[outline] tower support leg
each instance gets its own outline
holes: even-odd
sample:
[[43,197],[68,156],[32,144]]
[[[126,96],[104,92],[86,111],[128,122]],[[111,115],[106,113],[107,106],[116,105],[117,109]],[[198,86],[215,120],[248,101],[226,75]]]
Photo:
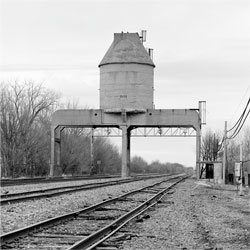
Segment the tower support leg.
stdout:
[[130,131],[128,127],[124,125],[125,126],[121,126],[122,132],[122,167],[121,176],[124,177],[128,177],[130,174]]
[[131,132],[129,128],[127,130],[127,177],[131,176],[130,175],[130,156],[131,140]]
[[58,166],[60,166],[61,156],[61,133],[62,129],[60,127],[54,128],[56,127],[52,127],[51,134],[51,155],[50,172],[50,177],[56,176],[55,175],[55,165]]

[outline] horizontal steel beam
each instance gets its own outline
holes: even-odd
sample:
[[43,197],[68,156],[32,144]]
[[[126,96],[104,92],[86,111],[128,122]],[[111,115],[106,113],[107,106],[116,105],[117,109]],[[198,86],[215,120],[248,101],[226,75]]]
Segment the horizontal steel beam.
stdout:
[[147,110],[143,113],[126,112],[126,110],[119,112],[110,113],[100,109],[93,109],[91,110],[58,110],[53,114],[52,119],[52,127],[56,128],[56,127],[60,126],[69,127],[90,127],[94,128],[99,127],[114,127],[118,128],[124,125],[131,127],[131,129],[143,127],[154,127],[158,128],[163,127],[192,128],[196,130],[200,130],[200,120],[199,111],[192,109],[157,109]]

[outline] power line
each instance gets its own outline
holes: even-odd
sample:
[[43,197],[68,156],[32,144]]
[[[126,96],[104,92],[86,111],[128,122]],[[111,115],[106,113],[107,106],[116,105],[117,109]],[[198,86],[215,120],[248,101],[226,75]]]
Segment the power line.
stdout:
[[238,129],[235,130],[233,135],[229,138],[227,139],[232,139],[236,137],[239,133],[245,122],[250,112],[250,109],[244,119],[243,124],[242,122],[241,126],[237,132],[235,131]]
[[238,111],[239,108],[244,99],[247,94],[247,93],[250,88],[250,84],[249,84],[240,102],[238,106],[234,112],[230,120],[230,124],[232,120],[232,119],[237,111]]
[[218,152],[222,149],[224,140],[225,140],[225,137],[223,136],[222,140],[219,146]]
[[241,119],[242,120],[248,106],[250,101],[250,98],[249,98],[245,108],[242,114],[236,123],[232,128],[227,131],[228,132],[229,132],[234,129],[234,128],[240,121],[241,123]]
[[[235,137],[239,132],[244,124],[247,117],[249,113],[249,110],[246,116],[245,115],[245,114],[247,110],[248,106],[250,102],[250,98],[249,98],[244,110],[242,114],[238,120],[232,128],[227,131],[228,132],[229,132],[235,128],[236,126],[236,128],[233,133],[228,139],[231,139]],[[243,119],[243,123],[242,121]],[[245,119],[244,117],[245,116]]]
[[232,128],[227,131],[228,132],[229,132],[234,129],[235,126],[242,120],[245,113],[249,104],[250,100],[250,98],[249,98],[245,108],[243,112],[238,120]]

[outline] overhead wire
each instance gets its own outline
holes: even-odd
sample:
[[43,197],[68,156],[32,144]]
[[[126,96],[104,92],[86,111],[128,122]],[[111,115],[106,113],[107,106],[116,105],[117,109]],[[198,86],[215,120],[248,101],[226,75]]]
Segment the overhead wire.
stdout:
[[[250,108],[248,111],[246,115],[245,114],[247,110],[248,106],[250,102],[250,96],[248,100],[248,101],[244,109],[244,110],[239,118],[235,124],[232,128],[226,131],[225,130],[225,135],[223,137],[221,142],[219,146],[218,152],[222,149],[224,145],[224,141],[227,139],[232,139],[236,137],[238,135],[242,128],[250,112]],[[227,132],[228,132],[232,131],[235,127],[237,127],[236,128],[233,133],[230,137],[227,137]],[[244,96],[245,97],[250,86],[250,83],[249,85]],[[242,99],[240,104],[242,103],[243,97]],[[245,161],[247,162],[250,161],[250,160]]]
[[234,112],[231,118],[229,123],[231,123],[232,120],[235,114],[238,110],[244,99],[247,94],[249,89],[250,89],[250,82],[246,90],[245,91],[245,92],[242,98],[241,99],[241,100],[238,106]]
[[231,129],[227,130],[227,132],[228,132],[232,131],[236,126],[236,128],[233,133],[229,138],[228,136],[228,139],[232,139],[236,137],[242,128],[245,122],[247,117],[248,117],[250,109],[248,112],[246,116],[245,115],[246,112],[249,104],[250,102],[250,98],[249,98],[247,103],[243,112],[236,123],[235,124]]
[[218,152],[222,149],[224,140],[225,140],[225,136],[224,135],[220,144],[220,146],[218,150]]
[[243,118],[246,111],[248,105],[250,101],[250,97],[248,101],[248,102],[242,114],[239,118],[237,122],[236,121],[235,125],[230,129],[226,131],[229,132],[235,128],[237,124],[241,122]]
[[[235,124],[231,129],[227,130],[227,132],[228,132],[232,131],[237,125],[237,127],[233,133],[230,137],[225,138],[225,137],[224,135],[220,144],[220,146],[218,150],[218,152],[221,150],[223,146],[223,141],[224,143],[225,139],[232,139],[236,137],[242,128],[250,112],[250,109],[248,112],[246,116],[245,115],[245,119],[244,116],[245,114],[247,109],[250,102],[250,98],[249,98],[245,108],[243,112],[236,123]],[[242,119],[244,121],[241,123]],[[243,119],[244,118],[244,120]]]
[[250,109],[245,117],[243,122],[240,127],[238,131],[236,133],[236,129],[233,135],[229,138],[227,139],[232,139],[236,137],[239,133],[243,126],[250,112]]

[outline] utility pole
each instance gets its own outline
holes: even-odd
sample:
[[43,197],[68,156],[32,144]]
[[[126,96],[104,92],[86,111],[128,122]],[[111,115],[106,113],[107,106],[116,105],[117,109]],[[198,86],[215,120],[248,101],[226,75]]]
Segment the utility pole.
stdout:
[[[1,134],[2,134],[0,130],[0,177],[2,178],[3,177],[2,174],[2,149],[1,151],[2,147],[2,141]],[[5,173],[4,172],[3,170],[3,173],[4,174],[7,174]]]
[[[248,171],[248,166],[245,165],[245,167],[244,167],[244,163],[246,163],[250,161],[250,160],[245,160],[245,161],[242,162],[243,170],[244,179],[244,183],[246,188],[249,188],[249,184]],[[250,153],[248,158],[246,154],[245,159],[249,158],[250,159]]]
[[[250,171],[250,169],[248,166],[246,169],[246,173],[245,171],[246,175],[246,178],[245,176],[246,180],[246,187],[249,188],[249,183],[248,172],[248,168]],[[250,152],[249,154],[249,160],[250,158]]]
[[242,142],[240,145],[240,182],[241,180],[240,184],[239,195],[242,196],[243,194],[243,157]]
[[243,170],[245,183],[245,187],[248,188],[249,186],[248,172],[247,167],[245,167],[245,169],[243,165]]
[[227,153],[227,121],[225,121],[224,136],[224,144],[223,159],[223,184],[226,184],[225,180],[226,174],[226,169]]

